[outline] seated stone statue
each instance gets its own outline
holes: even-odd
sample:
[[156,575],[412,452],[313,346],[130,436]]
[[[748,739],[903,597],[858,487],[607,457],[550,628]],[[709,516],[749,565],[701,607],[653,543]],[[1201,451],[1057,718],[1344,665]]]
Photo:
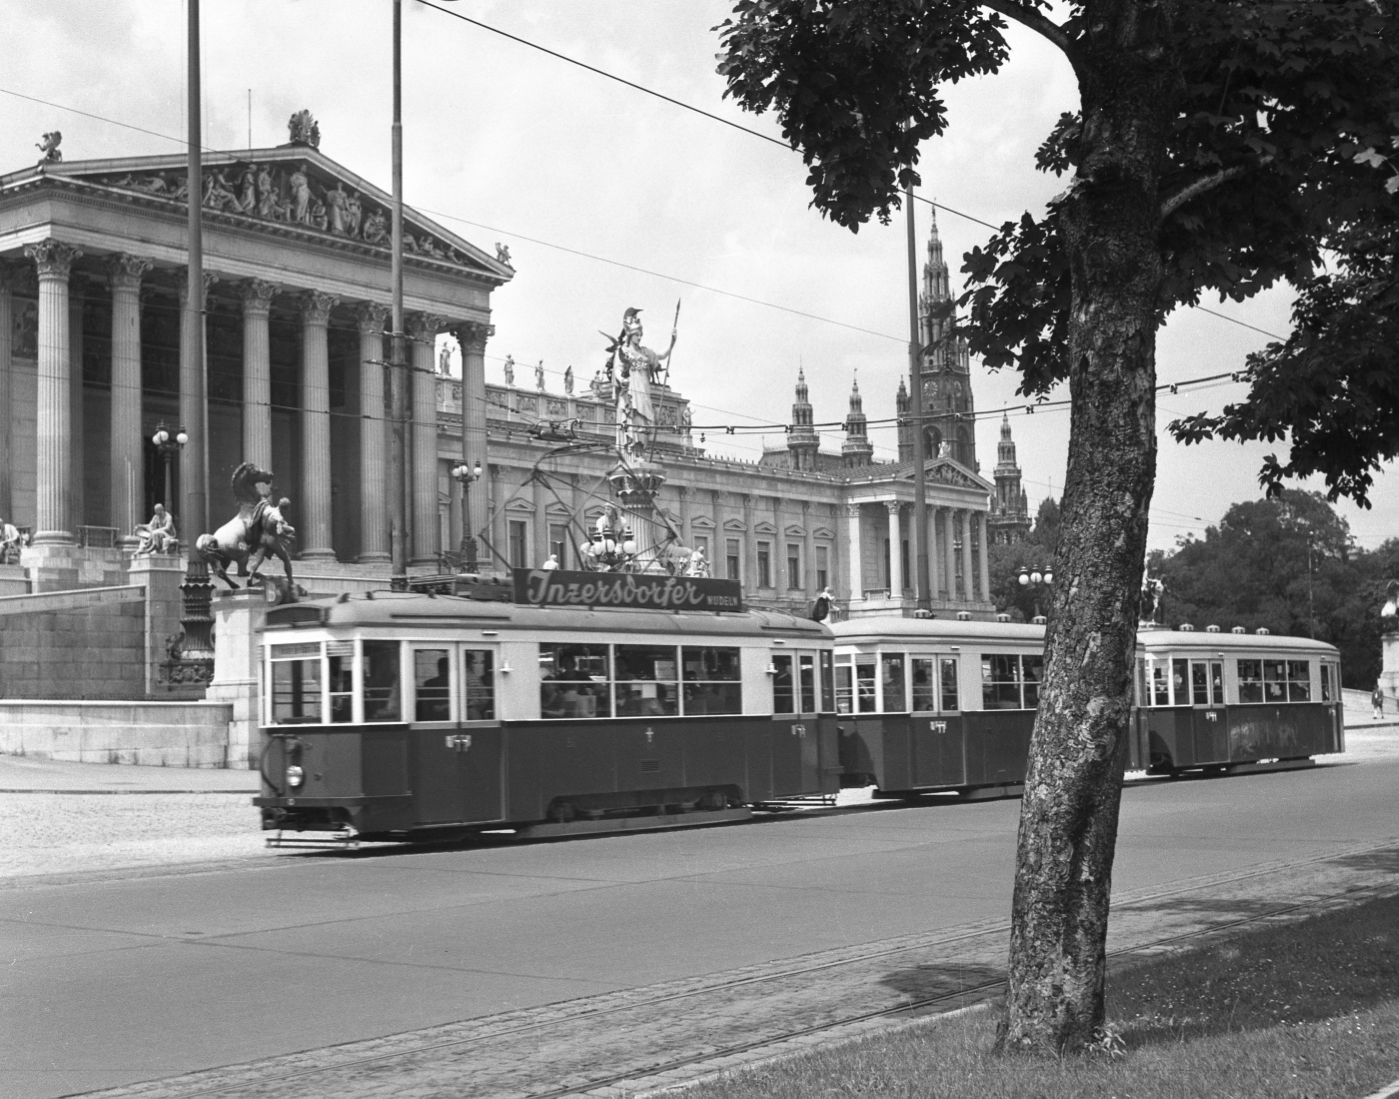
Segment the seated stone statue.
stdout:
[[0,520],[0,564],[13,564],[18,563],[21,550],[27,538],[9,521]]
[[135,551],[135,555],[166,554],[175,552],[177,545],[176,533],[173,523],[173,518],[164,508],[162,504],[156,503],[154,513],[148,523],[136,525],[134,532],[139,539],[138,545]]

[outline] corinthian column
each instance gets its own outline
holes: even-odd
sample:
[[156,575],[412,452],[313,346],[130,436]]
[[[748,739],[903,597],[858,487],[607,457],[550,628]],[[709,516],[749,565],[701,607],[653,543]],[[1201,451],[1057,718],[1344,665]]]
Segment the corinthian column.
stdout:
[[962,544],[961,561],[963,582],[962,586],[963,598],[969,602],[975,601],[974,574],[972,552],[971,525],[971,512],[963,509],[960,513],[961,521],[961,540]]
[[389,311],[388,307],[373,303],[363,303],[355,310],[360,339],[361,453],[361,562],[386,562],[390,560],[389,543],[387,436],[385,409],[384,327]]
[[11,443],[13,430],[12,415],[12,334],[14,330],[12,291],[16,280],[17,269],[0,260],[0,519],[13,522],[11,480],[13,464],[13,449]]
[[328,324],[330,312],[338,298],[312,289],[301,296],[302,335],[303,339],[301,432],[302,438],[302,523],[296,524],[303,547],[301,557],[306,560],[333,560],[331,502],[331,455],[329,409]]
[[71,426],[70,415],[71,374],[69,318],[69,279],[73,261],[82,254],[78,248],[52,238],[25,247],[25,253],[36,261],[39,287],[36,435],[37,441],[36,525],[32,545],[73,543],[70,485]]
[[979,575],[980,599],[984,602],[990,602],[991,598],[989,578],[989,559],[988,544],[989,540],[988,515],[984,512],[978,514],[978,529]]
[[[463,422],[462,459],[472,469],[478,462],[483,469],[488,465],[487,442],[487,412],[484,371],[484,355],[487,339],[494,334],[494,326],[478,323],[468,323],[457,326],[457,334],[462,353],[462,412]],[[485,491],[472,492],[469,486],[465,494],[467,512],[465,526],[471,536],[478,536],[485,530],[489,513]]]
[[270,307],[277,288],[275,284],[259,279],[251,279],[242,283],[239,289],[243,308],[243,385],[242,460],[256,463],[261,469],[272,468],[272,445],[270,368]]
[[[135,544],[134,525],[144,518],[140,513],[144,474],[142,410],[140,286],[142,278],[153,267],[152,260],[120,253],[110,258],[108,267],[112,297],[112,312],[109,503],[111,524],[116,527],[122,544]],[[173,501],[162,501],[167,508],[173,508]]]
[[903,590],[901,518],[900,513],[901,504],[897,501],[886,502],[888,518],[889,562],[888,566],[889,594],[892,599],[901,599]]
[[849,597],[851,601],[864,599],[864,582],[862,574],[861,513],[861,505],[853,503],[847,505],[847,531],[849,586]]
[[412,506],[410,564],[436,564],[439,536],[436,376],[434,348],[435,335],[443,323],[440,317],[424,314],[412,314],[406,319],[411,346],[412,401],[411,406],[411,472],[410,479]]
[[958,601],[956,578],[956,567],[954,533],[953,529],[956,512],[950,509],[942,509],[943,519],[943,544],[946,588],[948,600],[952,602]]

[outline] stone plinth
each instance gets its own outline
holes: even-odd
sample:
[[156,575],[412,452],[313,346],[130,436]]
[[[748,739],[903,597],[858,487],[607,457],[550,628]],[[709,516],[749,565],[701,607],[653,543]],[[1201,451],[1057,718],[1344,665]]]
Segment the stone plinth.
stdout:
[[1387,699],[1399,699],[1399,631],[1385,633],[1382,639],[1382,669],[1379,681]]
[[11,595],[21,595],[30,593],[28,575],[23,566],[16,564],[0,564],[0,597]]
[[260,745],[260,648],[257,633],[264,620],[268,606],[262,588],[215,592],[212,606],[215,651],[214,678],[207,690],[206,700],[230,706],[228,757],[230,767],[256,767]]
[[146,692],[150,698],[168,698],[178,696],[202,697],[202,690],[197,691],[170,684],[161,672],[170,659],[168,648],[171,642],[180,635],[182,603],[180,587],[185,575],[185,564],[181,557],[167,555],[151,555],[132,558],[128,571],[128,583],[147,588],[145,635]]
[[63,591],[81,588],[117,586],[137,582],[126,580],[126,561],[120,549],[93,548],[61,543],[26,546],[21,552],[21,566],[27,573],[31,592]]

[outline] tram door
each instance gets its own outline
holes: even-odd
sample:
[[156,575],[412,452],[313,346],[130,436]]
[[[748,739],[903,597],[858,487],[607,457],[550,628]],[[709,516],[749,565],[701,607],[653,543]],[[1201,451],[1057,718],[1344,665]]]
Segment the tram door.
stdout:
[[499,724],[477,724],[496,721],[494,680],[495,653],[488,649],[465,649],[456,654],[446,647],[414,647],[410,650],[413,691],[414,789],[418,821],[423,824],[466,823],[499,820],[502,815],[501,734]]
[[911,656],[912,700],[913,784],[919,786],[960,786],[966,783],[966,772],[963,731],[959,700],[957,659],[951,657]]
[[[1188,686],[1194,755],[1192,760],[1197,764],[1225,762],[1229,759],[1228,723],[1224,703],[1223,661],[1191,660],[1178,659],[1174,661],[1176,668],[1175,678],[1183,684],[1179,689],[1183,695],[1188,662]],[[1185,698],[1177,698],[1177,707],[1184,704]]]
[[774,730],[773,747],[773,782],[775,795],[819,789],[820,775],[819,724],[820,677],[818,652],[799,651],[772,653]]

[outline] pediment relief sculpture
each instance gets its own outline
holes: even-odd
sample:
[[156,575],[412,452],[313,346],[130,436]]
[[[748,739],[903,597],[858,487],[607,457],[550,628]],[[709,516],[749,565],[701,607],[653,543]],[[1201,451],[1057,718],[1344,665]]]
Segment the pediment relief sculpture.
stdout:
[[[221,167],[206,165],[203,172],[202,205],[210,211],[241,216],[275,224],[299,227],[385,249],[391,244],[391,215],[388,208],[327,172],[317,170],[308,162],[289,161],[270,163],[241,163]],[[183,168],[79,177],[91,182],[182,203],[188,200],[187,172]],[[472,268],[481,266],[478,260],[429,232],[405,222],[404,254]]]

